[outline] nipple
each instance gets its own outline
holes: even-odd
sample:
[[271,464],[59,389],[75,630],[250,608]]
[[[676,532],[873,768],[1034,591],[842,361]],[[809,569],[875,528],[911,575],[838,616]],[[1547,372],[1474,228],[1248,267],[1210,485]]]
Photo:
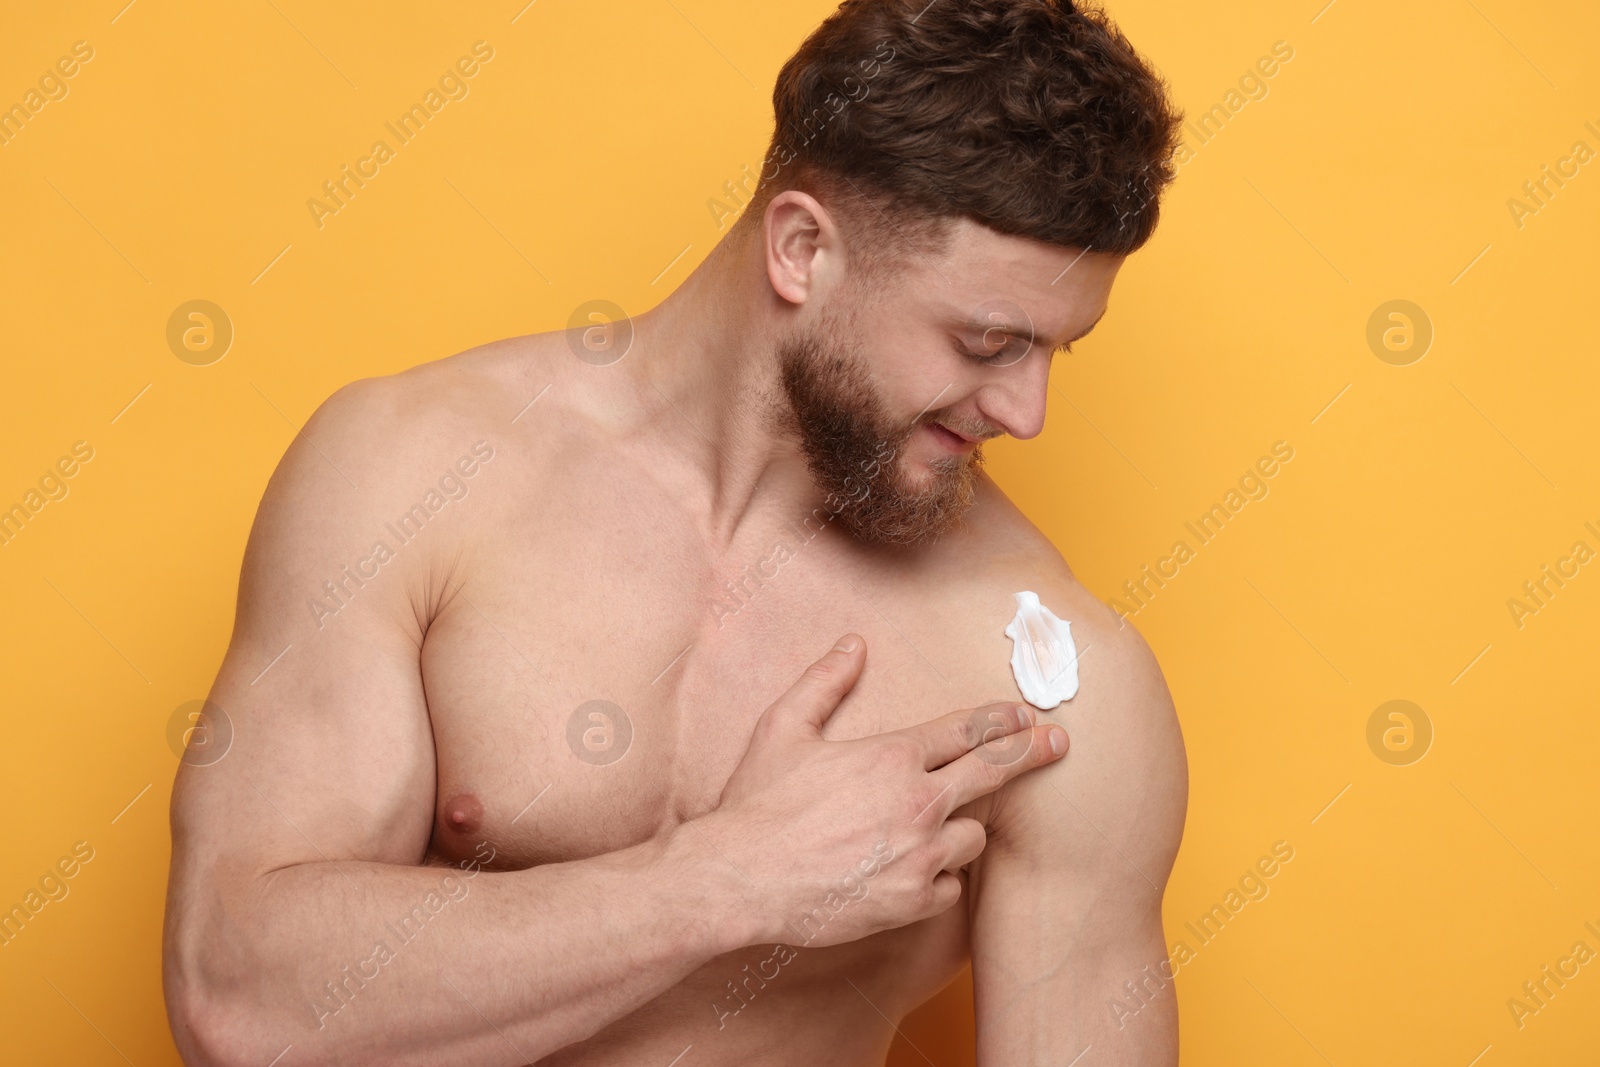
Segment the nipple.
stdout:
[[456,796],[446,802],[441,811],[443,825],[454,833],[462,835],[470,834],[476,831],[482,823],[484,811],[481,801],[473,794],[465,793]]

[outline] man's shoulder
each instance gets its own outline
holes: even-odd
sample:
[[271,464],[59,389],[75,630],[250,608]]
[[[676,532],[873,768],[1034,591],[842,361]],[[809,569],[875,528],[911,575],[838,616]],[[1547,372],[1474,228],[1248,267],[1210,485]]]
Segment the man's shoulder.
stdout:
[[486,430],[510,425],[536,398],[544,387],[554,385],[553,373],[561,368],[550,356],[549,334],[500,340],[386,375],[358,379],[339,388],[322,403],[306,428],[332,443],[370,444],[378,437],[395,446],[426,445],[439,435],[464,428]]
[[266,567],[288,567],[294,559],[317,558],[319,567],[342,559],[356,541],[381,535],[403,516],[413,515],[418,524],[446,510],[482,480],[477,472],[505,450],[536,460],[543,454],[528,410],[531,402],[545,403],[538,366],[560,361],[539,358],[540,338],[519,338],[497,342],[393,374],[354,380],[330,394],[292,438],[265,489],[252,534],[255,560]]
[[1037,717],[1066,726],[1072,743],[1066,758],[1023,776],[1004,789],[988,820],[998,848],[1050,854],[1079,872],[1096,870],[1115,880],[1130,875],[1145,889],[1165,881],[1181,832],[1187,797],[1186,758],[1175,709],[1157,658],[1143,636],[1081,583],[1056,547],[996,488],[980,497],[947,576],[936,595],[944,618],[939,653],[954,685],[966,693],[989,694],[982,699],[1022,699],[1011,669],[1012,640],[1003,632],[1017,610],[1016,592],[1028,591],[1067,624],[1076,650],[1079,685],[1076,695]]
[[534,463],[545,454],[546,437],[573,423],[566,408],[571,390],[563,388],[572,358],[560,359],[560,334],[542,334],[500,340],[390,374],[357,379],[337,389],[320,404],[290,445],[273,481],[299,496],[337,493],[351,506],[397,502],[392,497],[416,491],[418,478],[436,477],[466,451],[512,447]]
[[[991,481],[983,480],[976,503],[954,537],[946,539],[930,562],[934,580],[925,582],[928,613],[939,621],[937,637],[955,669],[965,676],[958,688],[978,687],[1004,693],[996,699],[1021,699],[1010,669],[1011,640],[1003,632],[1017,610],[1016,593],[1027,591],[1037,594],[1042,604],[1067,623],[1081,660],[1080,675],[1086,682],[1097,659],[1109,681],[1160,683],[1160,672],[1153,654],[1140,633],[1084,586],[1055,545]],[[1111,700],[1104,683],[1081,687],[1079,696],[1061,706],[1062,712]]]

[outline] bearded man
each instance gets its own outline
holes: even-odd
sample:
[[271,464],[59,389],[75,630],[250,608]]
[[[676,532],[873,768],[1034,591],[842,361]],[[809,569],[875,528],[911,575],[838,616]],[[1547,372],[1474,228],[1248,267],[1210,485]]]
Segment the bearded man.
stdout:
[[[981,471],[983,442],[1042,432],[1052,358],[1101,320],[1119,266],[1152,235],[1179,125],[1160,81],[1103,14],[1063,0],[848,0],[784,66],[775,89],[776,133],[758,188],[730,233],[679,289],[647,314],[500,342],[335,393],[296,438],[266,490],[245,555],[235,632],[175,793],[164,981],[177,1046],[191,1064],[882,1065],[900,1020],[972,966],[978,1062],[985,1067],[1176,1063],[1176,1014],[1160,901],[1182,832],[1187,783],[1182,741],[1166,686],[1146,643],[1078,583],[1063,558]],[[1037,696],[1022,675],[1053,657],[1048,682],[1070,667],[1082,684]],[[1048,611],[1009,626],[1026,590]]]

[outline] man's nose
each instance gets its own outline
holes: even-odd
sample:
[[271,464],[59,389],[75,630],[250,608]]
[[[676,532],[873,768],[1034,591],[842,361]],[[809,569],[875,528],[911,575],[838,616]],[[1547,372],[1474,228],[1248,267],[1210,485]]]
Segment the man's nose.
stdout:
[[1051,353],[1036,344],[1021,360],[1011,366],[985,369],[989,378],[977,393],[978,406],[984,418],[1002,431],[1019,440],[1030,439],[1042,433],[1046,411],[1051,361]]

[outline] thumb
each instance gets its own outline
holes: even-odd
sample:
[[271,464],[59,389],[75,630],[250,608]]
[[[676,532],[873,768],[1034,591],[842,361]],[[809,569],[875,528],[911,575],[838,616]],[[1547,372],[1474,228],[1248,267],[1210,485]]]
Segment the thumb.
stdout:
[[808,737],[815,737],[859,678],[865,662],[865,642],[859,635],[847,634],[826,654],[807,668],[800,677],[766,712],[770,725],[784,731],[797,731]]

